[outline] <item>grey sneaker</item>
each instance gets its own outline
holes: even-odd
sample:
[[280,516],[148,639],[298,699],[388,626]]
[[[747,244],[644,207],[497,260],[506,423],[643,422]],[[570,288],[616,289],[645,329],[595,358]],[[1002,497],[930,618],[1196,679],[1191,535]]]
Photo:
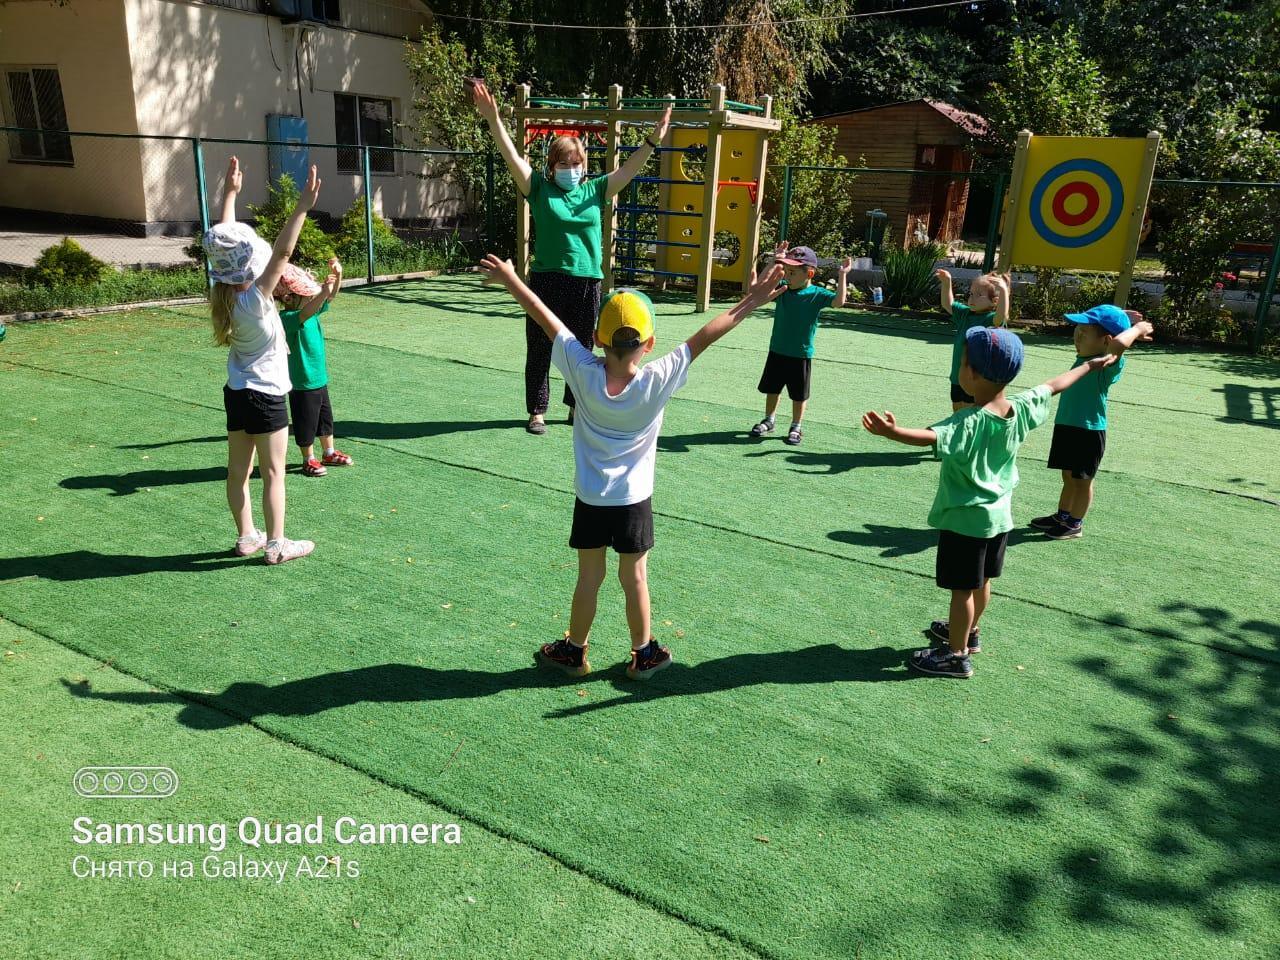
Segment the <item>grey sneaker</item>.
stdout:
[[314,542],[307,540],[300,540],[296,541],[285,538],[280,540],[270,541],[265,545],[265,562],[269,565],[275,565],[304,557],[312,553],[315,547]]
[[240,557],[248,557],[261,550],[266,546],[267,538],[265,533],[255,529],[252,534],[240,537],[236,541],[233,551],[234,555]]

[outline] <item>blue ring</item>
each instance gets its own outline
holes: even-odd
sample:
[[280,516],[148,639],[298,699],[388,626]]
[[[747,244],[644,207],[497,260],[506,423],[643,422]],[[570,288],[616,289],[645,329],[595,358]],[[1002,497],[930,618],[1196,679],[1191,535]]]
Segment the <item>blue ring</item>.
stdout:
[[[1121,216],[1124,206],[1124,190],[1120,179],[1110,167],[1094,159],[1075,159],[1059,163],[1044,174],[1037,183],[1030,197],[1030,217],[1032,225],[1041,238],[1053,245],[1068,248],[1078,248],[1092,244],[1110,232]],[[1093,173],[1105,182],[1111,193],[1111,205],[1103,222],[1089,233],[1075,237],[1067,236],[1054,231],[1045,221],[1041,212],[1044,195],[1050,184],[1063,175],[1077,170]]]

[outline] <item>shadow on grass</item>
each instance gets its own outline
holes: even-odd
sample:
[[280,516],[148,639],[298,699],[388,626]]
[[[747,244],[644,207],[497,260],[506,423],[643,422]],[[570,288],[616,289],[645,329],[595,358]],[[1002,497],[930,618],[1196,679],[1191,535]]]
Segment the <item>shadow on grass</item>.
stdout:
[[335,431],[339,438],[378,440],[393,440],[425,438],[451,434],[493,430],[524,430],[527,420],[506,419],[487,421],[437,421],[401,422],[341,421],[336,424]]
[[[907,556],[925,552],[937,546],[939,533],[936,529],[907,527],[867,523],[862,530],[833,530],[827,534],[829,540],[859,547],[867,547],[881,550],[879,556],[887,558]],[[1026,527],[1019,527],[1009,531],[1006,546],[1011,547],[1027,544],[1055,544],[1041,531]]]
[[852,453],[834,452],[804,451],[792,448],[770,448],[748,453],[746,457],[761,458],[776,455],[784,456],[788,463],[801,467],[814,469],[796,469],[792,472],[825,476],[836,475],[863,468],[910,466],[931,460],[931,455],[906,452],[861,451]]
[[1239,422],[1280,430],[1280,387],[1266,387],[1228,383],[1211,391],[1223,394],[1226,408],[1226,415],[1218,418],[1219,422],[1235,423]]
[[212,467],[166,470],[148,470],[117,474],[107,474],[66,477],[58,483],[61,488],[72,490],[99,489],[110,490],[113,496],[131,495],[150,488],[203,483],[224,483],[228,473],[225,465]]
[[215,442],[222,443],[227,443],[227,434],[222,434],[203,437],[197,437],[147,443],[130,444],[117,446],[116,449],[125,450],[151,450],[174,446]]
[[82,550],[39,556],[0,558],[0,582],[35,578],[67,582],[140,575],[163,572],[202,573],[253,563],[262,564],[261,557],[233,557],[230,550],[155,556],[109,554]]

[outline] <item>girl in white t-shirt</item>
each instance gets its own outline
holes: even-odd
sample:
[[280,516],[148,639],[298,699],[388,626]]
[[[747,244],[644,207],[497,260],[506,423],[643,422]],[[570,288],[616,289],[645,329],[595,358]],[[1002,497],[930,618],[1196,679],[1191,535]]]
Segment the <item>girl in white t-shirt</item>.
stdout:
[[[266,563],[274,565],[311,554],[315,544],[306,540],[293,541],[284,537],[285,493],[284,477],[288,438],[287,396],[291,389],[285,334],[272,294],[291,256],[308,210],[316,203],[320,184],[314,165],[297,204],[272,248],[247,224],[235,222],[235,201],[244,179],[236,157],[232,157],[226,174],[221,221],[204,234],[203,243],[214,285],[210,293],[215,342],[229,347],[224,403],[227,417],[228,451],[227,499],[238,533],[234,554],[245,557],[264,549]],[[256,451],[261,469],[266,532],[258,531],[253,520],[248,487]]]

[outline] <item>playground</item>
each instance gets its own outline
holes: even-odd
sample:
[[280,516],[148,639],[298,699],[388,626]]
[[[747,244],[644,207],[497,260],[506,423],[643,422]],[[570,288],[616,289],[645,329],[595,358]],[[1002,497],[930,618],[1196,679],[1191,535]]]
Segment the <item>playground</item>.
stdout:
[[[1280,541],[1280,364],[1262,358],[1147,344],[1133,351],[1111,408],[1111,436],[1086,539],[1060,543],[1015,530],[972,684],[912,681],[903,660],[940,609],[927,511],[938,479],[932,456],[883,443],[857,426],[863,410],[890,408],[906,423],[945,417],[950,325],[843,309],[825,314],[804,447],[747,438],[770,315],[761,310],[697,363],[667,413],[657,460],[657,547],[650,561],[655,632],[677,655],[672,669],[644,686],[623,679],[628,637],[614,583],[606,585],[592,642],[596,673],[575,681],[533,669],[531,651],[564,630],[575,569],[565,541],[573,493],[571,432],[554,404],[542,439],[522,430],[523,318],[509,298],[466,275],[346,291],[325,321],[340,437],[357,466],[316,481],[288,476],[290,528],[318,542],[315,555],[279,571],[227,554],[223,372],[203,307],[176,307],[11,327],[0,362],[9,491],[0,570],[4,697],[18,723],[0,751],[10,782],[4,955],[177,956],[195,943],[257,957],[772,957],[1260,958],[1276,954],[1277,826],[1270,812],[1280,783],[1280,623],[1275,610],[1275,544]],[[77,879],[70,859],[202,858],[207,851],[75,846],[68,825],[80,816],[198,821],[457,823],[461,844],[251,848],[233,837],[220,858],[358,860],[360,878],[271,882]],[[95,807],[71,790],[70,771],[89,762],[171,766],[182,784],[162,808]],[[1023,445],[1016,523],[1052,507],[1061,481],[1046,465],[1050,429]],[[659,354],[676,346],[711,315],[677,294],[657,294]],[[1068,369],[1074,352],[1063,338],[1030,334],[1018,390]]]

